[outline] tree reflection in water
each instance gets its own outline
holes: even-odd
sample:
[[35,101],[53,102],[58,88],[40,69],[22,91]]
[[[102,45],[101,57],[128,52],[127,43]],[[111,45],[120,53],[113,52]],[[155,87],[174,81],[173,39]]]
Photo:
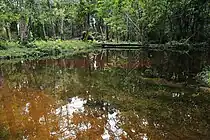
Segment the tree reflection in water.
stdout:
[[[86,56],[85,59],[79,60],[42,60],[42,61],[12,64],[6,64],[1,66],[4,76],[4,83],[0,75],[1,86],[0,91],[0,139],[24,139],[33,140],[56,139],[103,140],[113,139],[120,140],[128,139],[137,140],[145,139],[158,140],[168,139],[172,140],[183,139],[195,140],[200,139],[206,140],[210,138],[210,114],[209,116],[210,108],[209,95],[185,90],[186,89],[171,89],[159,86],[152,86],[140,81],[141,72],[134,69],[128,71],[124,68],[115,66],[114,64],[107,64],[100,59],[100,61],[90,60]],[[97,57],[93,57],[94,59],[98,59]],[[94,61],[94,65],[90,62]]]

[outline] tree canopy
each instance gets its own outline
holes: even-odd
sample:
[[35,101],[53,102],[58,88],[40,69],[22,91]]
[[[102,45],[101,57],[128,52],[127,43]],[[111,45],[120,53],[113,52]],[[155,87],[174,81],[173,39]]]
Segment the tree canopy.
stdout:
[[64,39],[71,39],[80,36],[82,31],[90,31],[101,40],[113,40],[134,41],[149,42],[164,43],[172,41],[178,41],[205,42],[209,41],[210,35],[210,2],[207,0],[2,0],[0,5],[0,24],[1,26],[0,31],[1,39],[28,41],[36,39],[50,39],[48,38],[57,39],[57,38]]

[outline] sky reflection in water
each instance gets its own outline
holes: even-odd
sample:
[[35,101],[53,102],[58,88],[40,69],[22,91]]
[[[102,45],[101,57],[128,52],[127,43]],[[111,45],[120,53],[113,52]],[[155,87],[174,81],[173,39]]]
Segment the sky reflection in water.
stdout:
[[84,140],[88,139],[95,140],[126,140],[124,139],[133,140],[165,140],[163,139],[171,140],[184,139],[195,140],[199,139],[206,140],[210,138],[209,128],[210,118],[209,112],[210,110],[209,95],[204,95],[201,93],[195,93],[188,91],[177,89],[169,89],[162,87],[154,87],[143,83],[139,80],[140,72],[133,70],[128,72],[126,68],[116,67],[110,59],[110,64],[100,61],[93,60],[89,66],[87,58],[83,59],[78,58],[74,60],[45,60],[34,62],[22,63],[13,65],[9,64],[1,66],[0,83],[0,139],[24,139],[28,140],[59,139],[73,139]]

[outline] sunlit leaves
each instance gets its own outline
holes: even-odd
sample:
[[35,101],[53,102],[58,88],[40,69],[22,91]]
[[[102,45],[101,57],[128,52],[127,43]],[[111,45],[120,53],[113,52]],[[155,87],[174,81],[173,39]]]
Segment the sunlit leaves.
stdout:
[[[165,41],[186,39],[190,37],[192,39],[202,40],[204,41],[208,39],[209,33],[209,28],[208,19],[210,15],[209,5],[209,1],[191,0],[2,0],[0,3],[0,23],[4,28],[13,22],[19,23],[21,16],[28,24],[29,17],[32,21],[32,25],[37,29],[38,27],[40,31],[34,29],[32,34],[39,37],[43,34],[50,37],[54,36],[58,36],[62,34],[60,30],[70,30],[67,32],[72,34],[73,36],[75,31],[77,33],[87,29],[96,32],[103,32],[100,34],[105,34],[106,31],[110,32],[110,37],[115,38],[120,37],[124,39],[140,40],[137,38],[142,38],[141,41],[147,38],[150,40],[156,40],[165,37]],[[96,27],[92,27],[92,19]],[[55,33],[51,33],[52,27]],[[41,32],[41,28],[46,31]],[[107,26],[109,30],[105,31]]]

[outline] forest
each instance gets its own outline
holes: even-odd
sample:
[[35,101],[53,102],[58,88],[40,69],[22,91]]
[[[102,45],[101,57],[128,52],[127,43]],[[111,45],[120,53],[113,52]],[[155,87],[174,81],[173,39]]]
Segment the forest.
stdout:
[[122,41],[133,42],[152,43],[162,43],[162,44],[173,41],[185,43],[209,42],[210,36],[210,2],[207,0],[1,0],[0,5],[0,36],[1,40],[24,42],[30,42],[36,40],[54,40],[59,39],[63,40],[78,39],[84,31],[94,36],[95,40],[104,41]]
[[133,140],[210,140],[210,0],[0,0],[0,140]]

